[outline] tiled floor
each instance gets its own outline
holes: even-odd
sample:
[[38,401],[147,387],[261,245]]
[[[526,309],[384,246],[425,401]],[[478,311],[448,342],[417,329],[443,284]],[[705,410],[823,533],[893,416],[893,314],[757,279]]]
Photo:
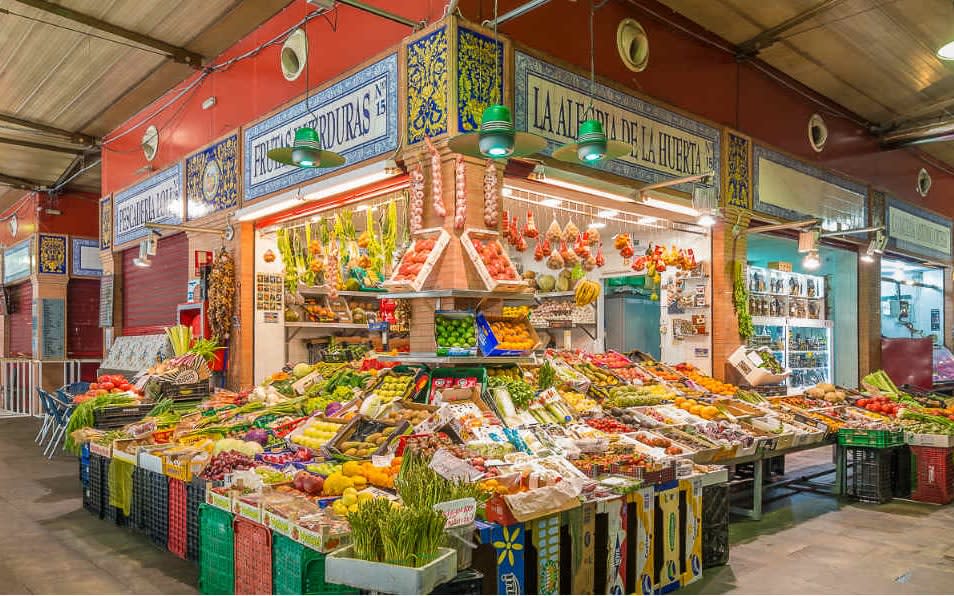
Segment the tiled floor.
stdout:
[[[732,521],[729,565],[706,570],[703,579],[679,592],[690,594],[735,593],[836,593],[925,594],[954,592],[954,506],[941,507],[898,501],[884,505],[868,505],[807,493],[772,501],[760,522]],[[32,441],[38,423],[26,420],[0,420],[0,593],[196,593],[197,567],[153,546],[145,537],[95,518],[83,509],[75,458],[59,455],[51,461],[44,460]],[[816,450],[790,457],[786,467],[789,473],[830,462],[828,450]]]
[[60,454],[49,461],[42,457],[40,448],[33,443],[39,422],[25,419],[0,419],[0,593],[100,594],[193,594],[197,592],[197,567],[157,548],[145,537],[94,517],[82,508],[77,458]]

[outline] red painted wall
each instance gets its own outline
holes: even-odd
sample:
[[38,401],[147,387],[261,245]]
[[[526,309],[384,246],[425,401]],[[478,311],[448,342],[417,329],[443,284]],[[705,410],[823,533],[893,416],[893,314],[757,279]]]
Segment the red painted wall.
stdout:
[[[954,193],[954,168],[938,168],[913,148],[885,151],[857,124],[834,113],[850,113],[766,66],[781,82],[750,64],[738,64],[731,53],[718,49],[695,35],[717,44],[729,45],[654,0],[613,0],[598,11],[594,25],[597,55],[596,74],[719,124],[731,126],[761,142],[888,191],[911,202],[954,218],[954,205],[945,199]],[[589,39],[587,27],[590,2],[556,1],[500,26],[500,31],[515,41],[589,70]],[[616,51],[616,26],[625,16],[637,19],[644,27],[650,40],[650,65],[640,74],[625,69]],[[822,114],[830,131],[824,152],[816,154],[807,143],[807,121],[814,112]],[[460,7],[465,17],[477,23],[492,16],[493,0],[461,0]],[[922,198],[914,191],[917,171],[924,166],[934,179],[929,196]],[[523,4],[525,0],[499,0],[499,14]],[[806,98],[806,94],[831,106],[829,110]]]
[[[23,241],[36,231],[36,225],[35,192],[23,197],[0,214],[0,246],[8,247]],[[17,233],[15,237],[11,234],[9,222],[15,213],[17,220]]]
[[[99,234],[99,210],[98,196],[87,193],[68,193],[52,199],[43,194],[40,195],[39,232],[66,234],[74,236],[97,238]],[[61,211],[60,215],[46,214],[46,208]]]
[[[103,194],[110,193],[127,187],[152,173],[135,174],[147,162],[138,147],[147,125],[154,124],[159,130],[159,150],[152,164],[157,171],[173,164],[184,156],[221,136],[228,131],[259,118],[306,92],[306,78],[304,74],[293,82],[286,81],[281,72],[279,58],[282,40],[251,58],[237,62],[229,68],[209,76],[180,100],[154,118],[146,118],[198,78],[197,74],[157,101],[107,137],[103,153]],[[330,23],[323,16],[312,20],[305,26],[309,41],[308,84],[313,89],[393,46],[411,32],[409,28],[345,6],[339,6]],[[215,60],[214,64],[222,64],[281,34],[316,8],[302,0],[297,0]],[[414,20],[433,20],[441,16],[444,3],[436,0],[371,0],[368,4],[373,4]],[[211,110],[202,110],[201,103],[212,95],[217,99]],[[117,137],[139,122],[147,123],[122,138]]]

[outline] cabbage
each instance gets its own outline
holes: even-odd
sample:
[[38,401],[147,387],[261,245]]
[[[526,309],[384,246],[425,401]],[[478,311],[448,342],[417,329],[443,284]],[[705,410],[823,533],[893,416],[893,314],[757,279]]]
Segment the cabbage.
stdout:
[[254,442],[260,445],[264,445],[267,444],[269,437],[269,433],[265,429],[257,428],[253,428],[246,433],[244,439],[248,442]]
[[329,417],[333,416],[343,408],[343,405],[339,402],[330,402],[325,408],[324,414]]

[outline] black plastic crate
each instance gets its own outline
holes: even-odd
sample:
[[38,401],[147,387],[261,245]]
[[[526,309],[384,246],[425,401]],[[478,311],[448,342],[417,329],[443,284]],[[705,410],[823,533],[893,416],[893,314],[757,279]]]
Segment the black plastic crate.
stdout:
[[200,478],[194,478],[191,483],[187,484],[187,560],[197,561],[199,553],[199,539],[200,531],[199,508],[201,504],[205,501],[206,485],[206,481]]
[[897,450],[893,448],[844,447],[843,456],[847,475],[846,490],[847,494],[865,502],[883,503],[891,500],[894,494],[895,474],[897,455]]
[[170,399],[175,401],[186,400],[191,401],[207,399],[211,394],[211,387],[210,382],[207,378],[207,380],[189,384],[174,384],[165,380],[157,385],[155,397],[157,401],[160,399]]
[[702,533],[702,565],[704,569],[727,564],[729,560],[729,524],[727,523],[706,526],[703,522]]
[[108,430],[120,428],[130,423],[139,421],[149,413],[153,408],[155,404],[140,404],[139,405],[113,406],[94,410],[94,421],[93,428],[104,430]]
[[145,488],[144,515],[150,539],[157,545],[166,550],[168,541],[168,478],[162,474],[144,470],[145,476],[144,484]]
[[133,493],[129,518],[128,521],[128,527],[140,531],[148,531],[145,515],[145,475],[146,471],[136,466],[133,470]]
[[898,498],[910,498],[913,490],[912,481],[912,456],[910,447],[907,445],[894,448],[895,454],[895,459],[893,471],[892,490],[893,497]]
[[451,595],[478,595],[482,594],[483,574],[473,569],[466,569],[459,572],[455,578],[443,584],[437,586],[430,594]]
[[93,514],[101,518],[105,517],[105,509],[108,504],[108,468],[109,460],[97,454],[90,454],[89,472],[88,499],[84,499],[84,507]]
[[730,498],[729,485],[725,483],[706,486],[703,489],[702,504],[702,523],[703,527],[710,526],[715,526],[723,524],[728,524],[729,520]]

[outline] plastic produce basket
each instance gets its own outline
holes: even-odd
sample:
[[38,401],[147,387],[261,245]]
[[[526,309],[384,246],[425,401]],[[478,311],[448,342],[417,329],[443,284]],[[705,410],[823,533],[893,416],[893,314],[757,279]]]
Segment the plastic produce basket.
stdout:
[[273,594],[359,594],[357,589],[337,584],[333,584],[325,582],[325,563],[326,555],[305,546],[281,534],[273,533],[272,568]]
[[233,520],[234,536],[234,578],[236,594],[272,594],[272,532],[263,525],[238,517]]
[[729,524],[730,499],[729,484],[715,484],[703,487],[702,506],[702,524],[703,528],[709,526],[714,527],[723,524]]
[[905,444],[903,431],[877,430],[843,428],[838,430],[838,444],[846,446],[872,447],[877,448],[885,448],[899,446]]
[[724,565],[728,563],[729,559],[729,523],[707,526],[703,523],[701,534],[702,534],[702,567],[707,568]]
[[144,515],[150,538],[155,544],[165,549],[168,544],[168,479],[161,474],[144,470],[145,497],[144,502]]
[[954,501],[954,459],[954,449],[950,448],[911,446],[911,450],[914,462],[914,470],[912,470],[912,480],[913,484],[911,494],[913,500],[930,503],[941,504],[947,504]]
[[179,480],[168,478],[168,527],[167,546],[169,551],[183,559],[187,558],[187,491],[185,483]]
[[186,539],[187,549],[186,558],[192,561],[198,560],[200,532],[199,507],[205,501],[206,481],[200,478],[195,478],[186,486],[187,494],[187,530]]
[[845,469],[850,471],[846,487],[847,494],[865,502],[883,503],[892,499],[894,491],[893,487],[895,459],[897,455],[895,450],[869,447],[841,447],[844,451],[844,455],[846,464]]
[[133,493],[129,521],[129,527],[141,531],[145,530],[147,526],[145,518],[145,501],[146,497],[145,492],[145,475],[146,471],[141,468],[137,467],[133,469]]
[[81,483],[85,487],[88,485],[89,477],[90,449],[88,444],[83,444],[81,448],[79,460],[79,475]]
[[200,537],[199,542],[199,587],[202,594],[234,594],[234,551],[233,514],[203,503],[199,508]]
[[84,498],[84,507],[93,514],[101,518],[105,518],[105,510],[108,503],[108,460],[97,454],[90,454],[89,471],[88,498]]

